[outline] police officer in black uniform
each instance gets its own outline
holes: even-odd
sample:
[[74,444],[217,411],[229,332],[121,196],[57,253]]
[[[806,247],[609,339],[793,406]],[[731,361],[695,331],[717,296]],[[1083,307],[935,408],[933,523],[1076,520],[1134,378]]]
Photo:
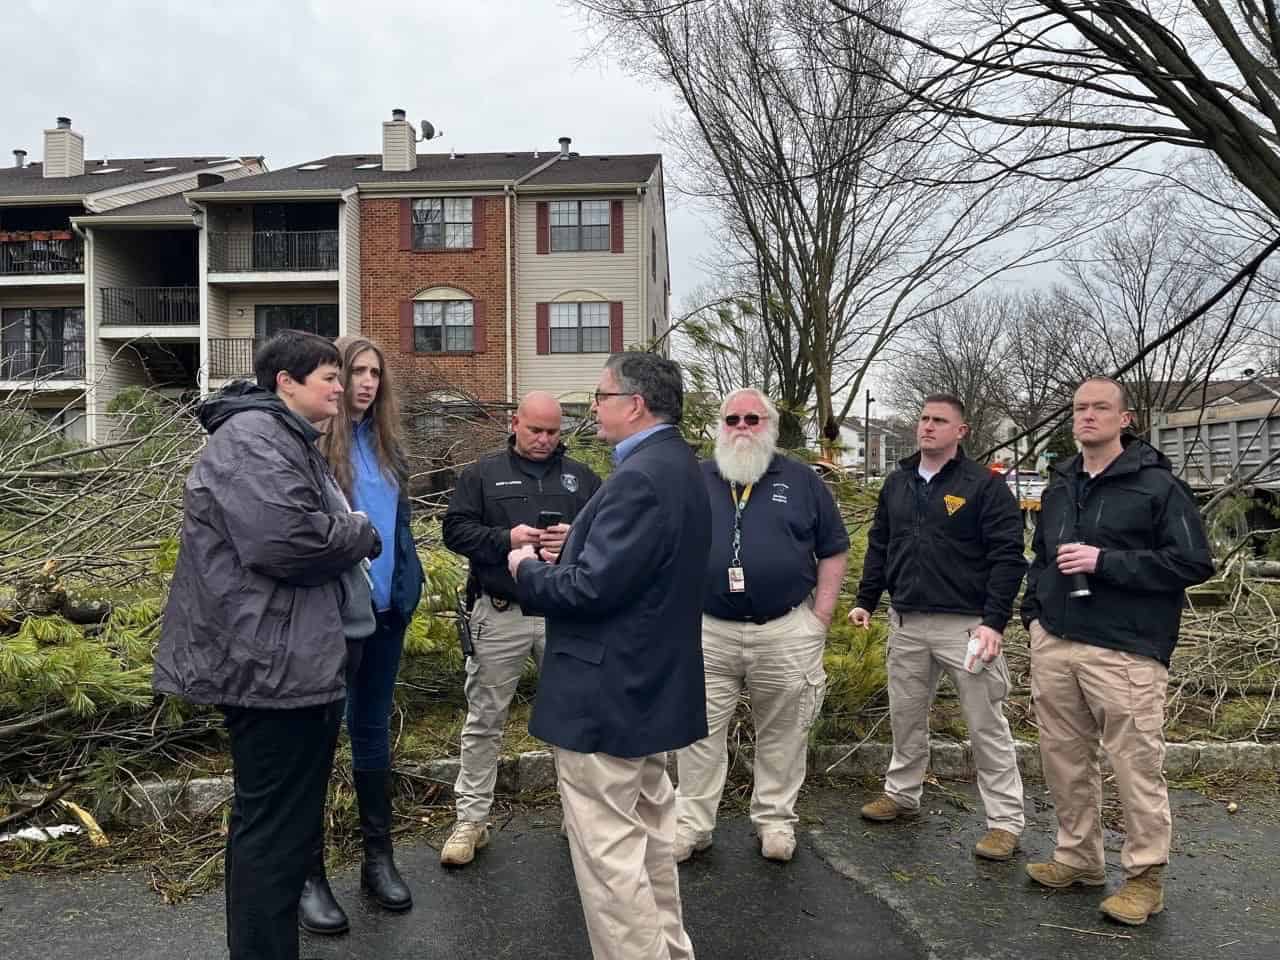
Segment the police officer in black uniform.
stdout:
[[515,598],[515,587],[507,568],[507,552],[527,544],[540,549],[545,560],[556,558],[573,520],[602,483],[586,465],[567,457],[560,439],[562,415],[558,401],[550,393],[532,392],[524,397],[512,419],[512,433],[506,449],[477,461],[462,472],[442,523],[445,546],[470,560],[468,596],[474,598],[470,616],[474,653],[467,659],[465,689],[469,709],[461,737],[461,767],[455,786],[457,821],[441,852],[441,863],[458,866],[469,863],[488,840],[488,816],[492,804],[504,723],[526,661],[532,651],[540,666],[546,640],[543,618],[524,615]]

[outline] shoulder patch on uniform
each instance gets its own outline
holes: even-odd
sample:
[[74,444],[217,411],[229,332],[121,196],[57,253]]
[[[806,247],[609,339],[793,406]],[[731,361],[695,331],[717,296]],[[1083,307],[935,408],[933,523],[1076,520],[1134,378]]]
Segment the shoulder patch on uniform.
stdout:
[[567,473],[561,473],[561,483],[565,490],[571,493],[575,493],[579,488],[579,482],[576,475]]
[[955,495],[949,494],[944,496],[944,501],[948,515],[953,515],[965,505],[967,501],[966,498]]

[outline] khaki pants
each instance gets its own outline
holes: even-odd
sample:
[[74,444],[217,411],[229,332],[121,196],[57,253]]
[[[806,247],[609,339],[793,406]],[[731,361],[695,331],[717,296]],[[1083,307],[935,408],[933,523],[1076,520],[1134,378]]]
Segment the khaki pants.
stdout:
[[979,792],[984,805],[988,827],[1020,835],[1025,825],[1022,787],[1012,735],[1002,707],[1010,686],[1008,667],[1003,654],[974,675],[963,668],[971,632],[982,622],[980,617],[969,615],[915,613],[900,614],[891,608],[889,612],[891,632],[888,644],[888,687],[894,748],[885,783],[885,793],[900,806],[918,809],[929,758],[929,715],[941,673],[945,670],[956,688],[970,737]]
[[509,709],[527,660],[532,652],[540,668],[545,646],[545,623],[543,618],[523,615],[518,604],[512,602],[506,610],[497,611],[488,595],[483,595],[476,601],[471,618],[474,653],[467,661],[464,688],[469,710],[461,733],[460,771],[455,786],[457,819],[481,822],[487,818],[493,801],[503,732]]
[[1124,814],[1126,836],[1120,857],[1126,876],[1133,877],[1150,866],[1167,863],[1171,841],[1171,814],[1163,768],[1165,749],[1163,729],[1168,670],[1154,659],[1063,639],[1047,632],[1038,620],[1031,623],[1031,682],[1044,776],[1054,802],[1059,825],[1054,859],[1074,868],[1096,871],[1104,870],[1104,849],[1101,817],[1102,783],[1098,751],[1100,742],[1111,763]]
[[678,875],[673,853],[675,830],[674,792],[665,767],[665,753],[630,760],[602,754],[582,754],[556,747],[558,782],[574,870],[594,960],[693,960],[694,950],[683,927]]
[[762,625],[703,617],[702,636],[709,736],[678,751],[677,825],[679,832],[693,839],[711,835],[727,774],[726,733],[744,688],[749,693],[756,736],[750,816],[759,834],[772,829],[792,832],[797,819],[793,808],[805,776],[808,734],[821,709],[826,683],[823,659],[826,629],[805,603],[785,615]]

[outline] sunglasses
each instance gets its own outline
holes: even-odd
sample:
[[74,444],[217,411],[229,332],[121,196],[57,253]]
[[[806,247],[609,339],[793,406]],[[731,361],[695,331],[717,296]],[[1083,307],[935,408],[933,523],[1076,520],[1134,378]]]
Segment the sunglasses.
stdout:
[[757,426],[763,418],[759,415],[754,413],[749,413],[744,415],[732,414],[724,416],[724,422],[727,426],[734,427],[742,422],[751,427]]

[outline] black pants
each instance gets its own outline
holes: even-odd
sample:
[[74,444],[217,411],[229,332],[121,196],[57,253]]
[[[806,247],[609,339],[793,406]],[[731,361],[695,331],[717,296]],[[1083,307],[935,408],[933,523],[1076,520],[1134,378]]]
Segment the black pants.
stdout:
[[230,820],[225,861],[227,932],[230,960],[297,960],[299,955],[298,908],[311,854],[316,847],[344,702],[338,701],[325,705],[295,709],[222,708],[231,743],[235,792]]

